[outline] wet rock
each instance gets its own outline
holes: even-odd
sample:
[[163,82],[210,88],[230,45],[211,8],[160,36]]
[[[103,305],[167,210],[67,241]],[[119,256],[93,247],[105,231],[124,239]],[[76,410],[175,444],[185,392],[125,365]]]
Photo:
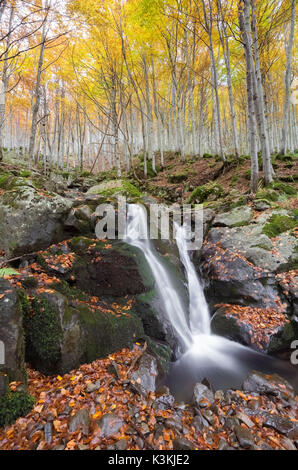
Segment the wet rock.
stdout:
[[145,391],[150,392],[154,392],[156,387],[156,379],[158,374],[157,363],[156,359],[152,356],[146,353],[142,356],[138,366],[137,370],[131,374],[131,380],[133,380],[142,387]]
[[233,447],[229,446],[229,445],[224,439],[220,438],[219,443],[219,444],[218,450],[224,451],[231,450],[236,450]]
[[101,437],[109,438],[119,433],[120,430],[124,423],[123,420],[116,415],[114,414],[104,414],[101,419],[97,421],[97,425],[98,425],[100,429],[100,433]]
[[263,423],[263,426],[275,429],[278,433],[286,435],[289,438],[294,440],[298,438],[298,422],[294,421],[292,421],[279,415],[272,414],[268,413],[264,413],[265,419]]
[[249,375],[245,380],[242,386],[242,389],[248,392],[254,392],[276,396],[280,396],[286,399],[293,398],[295,394],[293,388],[287,381],[276,374],[270,375],[264,374],[260,372],[256,371],[252,371]]
[[175,399],[172,395],[162,395],[155,400],[153,404],[153,408],[159,410],[169,410],[173,408],[174,407]]
[[99,380],[94,383],[88,383],[86,387],[86,392],[88,393],[92,393],[100,389],[101,388],[101,384],[100,380]]
[[50,444],[52,442],[53,434],[53,429],[52,424],[51,422],[47,422],[44,427],[44,434],[46,443]]
[[[253,349],[268,353],[271,352],[283,350],[289,347],[295,335],[293,327],[285,314],[279,313],[278,323],[277,327],[267,328],[265,335],[261,322],[263,314],[265,325],[268,313],[267,309],[258,309],[257,312],[260,319],[260,324],[247,321],[241,317],[241,307],[245,312],[245,307],[240,306],[238,311],[234,305],[230,306],[224,306],[218,309],[212,317],[211,326],[213,332],[218,335],[226,337],[232,340],[251,347]],[[254,340],[258,337],[258,341]]]
[[77,431],[80,427],[85,435],[88,435],[91,422],[91,418],[89,412],[86,408],[83,408],[73,415],[69,420],[68,428],[70,433]]
[[108,446],[107,450],[116,450],[123,451],[127,449],[127,441],[125,439],[121,439],[114,444],[110,446]]
[[168,429],[172,429],[174,432],[178,433],[182,432],[183,428],[181,421],[180,421],[176,418],[169,418],[165,420],[165,425]]
[[212,391],[205,385],[201,383],[197,383],[194,388],[193,398],[193,402],[198,408],[202,407],[202,408],[214,402],[214,395]]
[[248,448],[254,446],[254,438],[251,432],[247,429],[239,425],[237,426],[236,426],[234,430],[237,438],[241,447],[246,448]]
[[226,417],[225,419],[224,428],[227,429],[234,429],[235,427],[240,425],[240,424],[239,420],[235,417]]
[[218,214],[215,218],[213,225],[215,227],[238,227],[243,225],[247,225],[251,220],[253,216],[253,212],[251,208],[247,206],[243,207],[236,208],[229,212],[225,213]]
[[194,450],[195,448],[194,444],[192,442],[187,439],[183,437],[182,438],[178,437],[173,441],[173,449],[176,450],[186,450],[184,451]]
[[239,411],[236,413],[236,417],[248,427],[250,428],[254,426],[254,422],[244,413]]
[[[4,356],[4,365],[0,364],[2,373],[7,374],[9,382],[16,381],[26,382],[25,376],[24,357],[24,343],[22,319],[22,314],[19,299],[16,291],[9,281],[0,278],[0,290],[1,294],[0,299],[0,329],[1,349],[4,345]],[[5,379],[1,379],[4,388]]]
[[201,413],[202,413],[202,415],[208,423],[212,426],[216,423],[216,418],[212,411],[210,409],[206,410],[203,409]]

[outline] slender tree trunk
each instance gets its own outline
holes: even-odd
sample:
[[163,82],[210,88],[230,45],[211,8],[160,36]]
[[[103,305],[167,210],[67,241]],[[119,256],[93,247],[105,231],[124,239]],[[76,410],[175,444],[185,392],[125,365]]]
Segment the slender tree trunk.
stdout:
[[289,120],[290,107],[291,81],[291,70],[292,52],[294,39],[295,25],[295,8],[296,0],[292,0],[291,5],[291,25],[289,38],[288,43],[286,50],[286,63],[285,86],[285,95],[284,110],[283,123],[281,145],[281,154],[285,155],[287,150],[287,139]]
[[36,80],[34,95],[34,100],[32,112],[32,116],[31,131],[29,145],[29,166],[34,158],[35,144],[37,131],[38,119],[38,115],[40,103],[41,93],[41,82],[42,70],[44,59],[45,46],[47,33],[47,23],[48,11],[50,3],[49,0],[47,0],[45,10],[46,8],[46,17],[42,29],[41,43],[40,50],[38,65]]
[[249,10],[246,0],[244,3],[244,10],[241,3],[238,4],[239,24],[243,42],[245,54],[246,68],[247,97],[248,107],[248,120],[250,144],[251,164],[251,190],[254,194],[258,188],[258,163],[256,122],[254,100],[253,95],[254,67],[252,59],[250,29],[250,8]]

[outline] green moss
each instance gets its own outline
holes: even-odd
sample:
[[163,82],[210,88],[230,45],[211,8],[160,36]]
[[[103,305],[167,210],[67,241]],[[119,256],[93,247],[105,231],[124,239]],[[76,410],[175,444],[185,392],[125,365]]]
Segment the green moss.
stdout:
[[213,182],[212,183],[208,183],[202,186],[195,188],[190,197],[188,201],[190,203],[202,203],[212,196],[216,199],[220,198],[220,197],[224,196],[224,191],[221,185],[217,183]]
[[282,155],[280,154],[276,156],[276,159],[283,162],[292,162],[294,159],[295,158],[294,155],[290,154]]
[[130,313],[128,317],[123,315],[119,317],[113,315],[100,312],[93,312],[85,305],[79,305],[78,309],[80,316],[80,321],[84,334],[84,359],[88,364],[96,359],[104,357],[125,347],[131,348],[134,342],[143,337],[144,333],[141,321],[134,314]]
[[65,281],[60,281],[62,282],[57,282],[52,284],[51,287],[52,288],[63,295],[69,299],[75,300],[77,299],[83,301],[88,301],[89,299],[88,295],[83,292],[80,290],[72,287]]
[[9,178],[9,175],[7,174],[1,174],[0,177],[0,188],[2,189],[6,189],[6,185]]
[[271,189],[267,189],[269,190],[262,190],[258,191],[256,195],[256,199],[261,199],[266,201],[267,202],[271,202],[269,201],[276,202],[277,202],[279,198],[279,194],[275,191]]
[[211,154],[205,153],[203,154],[203,158],[208,159],[213,158],[213,156]]
[[29,170],[21,170],[20,172],[20,176],[24,178],[26,178],[32,176],[32,172]]
[[297,222],[292,218],[287,216],[275,214],[270,218],[269,223],[265,225],[262,232],[266,235],[271,238],[273,238],[283,233],[296,227]]
[[285,194],[290,196],[294,196],[297,195],[297,191],[294,187],[289,184],[280,182],[273,182],[268,186],[273,189],[281,192]]
[[20,417],[26,416],[31,410],[34,404],[34,398],[26,392],[22,391],[17,392],[10,392],[0,397],[0,427],[4,427],[11,424],[17,420]]
[[245,179],[250,180],[251,178],[251,169],[249,169],[245,171],[244,175]]
[[188,178],[188,174],[184,172],[178,173],[180,172],[178,172],[171,175],[169,175],[168,180],[169,183],[180,183],[184,181]]
[[32,301],[30,313],[24,316],[24,325],[26,345],[26,359],[34,364],[38,361],[40,361],[42,370],[46,370],[59,361],[60,357],[60,343],[62,335],[62,331],[57,313],[53,311],[52,307],[46,299],[38,298],[38,297]]

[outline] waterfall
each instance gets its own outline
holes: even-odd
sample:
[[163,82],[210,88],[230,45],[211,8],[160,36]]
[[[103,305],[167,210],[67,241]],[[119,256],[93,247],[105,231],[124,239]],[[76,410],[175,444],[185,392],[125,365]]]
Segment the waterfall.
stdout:
[[202,334],[211,334],[210,321],[210,314],[209,310],[202,286],[190,257],[187,245],[187,231],[185,226],[179,226],[175,223],[176,236],[176,240],[181,260],[184,266],[187,277],[189,293],[189,305],[190,327],[191,333],[193,337]]
[[150,267],[155,280],[157,289],[165,310],[173,327],[174,328],[181,343],[182,349],[189,349],[192,344],[192,335],[187,322],[184,309],[178,294],[167,272],[154,248],[151,243],[149,235],[146,209],[140,205],[128,205],[128,220],[126,234],[126,242],[131,245],[139,248],[143,253]]
[[279,372],[283,376],[290,378],[291,374],[282,362],[223,337],[212,334],[210,326],[210,316],[202,285],[190,257],[187,247],[187,233],[185,227],[176,225],[176,241],[181,261],[185,269],[189,295],[189,312],[185,310],[175,286],[161,257],[156,251],[150,240],[146,210],[142,205],[128,205],[128,218],[125,241],[129,244],[139,248],[143,253],[150,267],[156,283],[156,287],[168,318],[176,333],[182,352],[181,356],[172,366],[168,384],[175,395],[183,399],[190,399],[189,393],[193,389],[193,385],[207,376],[217,388],[239,387],[246,375],[253,369],[262,370],[267,373]]
[[187,232],[184,226],[175,225],[176,241],[181,261],[185,269],[189,295],[189,308],[187,312],[182,303],[175,286],[161,257],[156,251],[150,240],[146,209],[140,205],[128,205],[128,218],[125,242],[139,248],[143,253],[150,267],[156,283],[156,287],[168,318],[176,333],[182,352],[178,360],[172,365],[168,380],[168,384],[176,397],[180,399],[191,399],[191,392],[195,383],[206,377],[210,378],[215,387],[222,388],[239,387],[247,374],[253,369],[261,370],[267,373],[279,373],[293,381],[293,371],[288,370],[287,366],[280,361],[223,337],[212,334],[210,326],[210,316],[202,285],[191,260],[187,246]]

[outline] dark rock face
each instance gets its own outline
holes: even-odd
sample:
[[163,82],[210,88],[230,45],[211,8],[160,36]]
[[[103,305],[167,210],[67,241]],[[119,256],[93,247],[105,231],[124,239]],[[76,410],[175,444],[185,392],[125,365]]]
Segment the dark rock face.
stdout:
[[[271,352],[284,350],[288,348],[297,335],[297,324],[295,318],[297,300],[296,296],[297,284],[290,273],[276,273],[290,268],[295,255],[295,248],[294,237],[284,233],[273,243],[269,237],[261,232],[268,217],[265,213],[263,223],[252,223],[244,227],[225,228],[212,228],[201,251],[200,268],[203,277],[206,281],[206,297],[213,314],[212,325],[213,332],[263,352]],[[235,310],[235,306],[243,307],[241,319]],[[247,309],[251,309],[251,322],[249,317],[249,313]]]
[[212,300],[213,309],[215,304],[224,303],[244,305],[251,305],[258,308],[267,308],[265,307],[277,308],[278,290],[275,284],[275,279],[271,277],[262,269],[254,266],[243,257],[229,249],[224,249],[218,244],[207,242],[203,248],[201,257],[203,276],[209,279],[209,284],[206,291],[207,299]]
[[76,281],[76,287],[92,295],[111,297],[121,297],[127,295],[135,295],[151,290],[154,286],[154,281],[149,268],[143,255],[140,250],[118,241],[117,242],[105,243],[97,241],[89,241],[89,247],[87,239],[74,239],[71,244],[73,249],[77,255],[73,271]]
[[0,365],[0,370],[6,374],[7,374],[10,381],[25,381],[24,354],[24,342],[22,326],[22,315],[20,303],[16,291],[8,281],[0,278],[0,291],[1,295],[0,302],[0,340],[4,343],[5,353],[5,361],[4,365]]
[[270,413],[266,413],[265,415],[265,419],[262,426],[275,429],[278,433],[286,435],[289,438],[294,440],[298,440],[298,422],[296,421],[292,421],[288,419],[281,416],[272,414]]

